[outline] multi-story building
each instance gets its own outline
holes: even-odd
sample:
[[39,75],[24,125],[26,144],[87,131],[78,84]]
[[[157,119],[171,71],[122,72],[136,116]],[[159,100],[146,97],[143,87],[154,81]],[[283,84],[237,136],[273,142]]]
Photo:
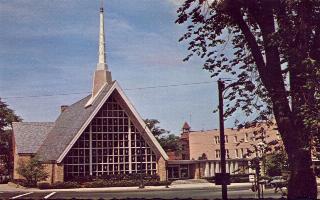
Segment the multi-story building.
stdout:
[[[220,149],[220,134],[219,130],[195,131],[191,130],[191,128],[186,121],[183,125],[180,142],[182,147],[181,156],[170,157],[169,162],[168,174],[170,179],[189,178],[195,178],[210,177],[215,175],[215,173],[220,172],[220,158],[221,154]],[[245,128],[239,130],[235,129],[225,129],[225,143],[227,168],[227,172],[231,174],[242,173],[249,173],[248,161],[255,157],[268,152],[262,152],[267,149],[273,150],[265,145],[270,144],[281,145],[281,139],[277,130],[273,127],[268,127],[258,123],[257,127]]]

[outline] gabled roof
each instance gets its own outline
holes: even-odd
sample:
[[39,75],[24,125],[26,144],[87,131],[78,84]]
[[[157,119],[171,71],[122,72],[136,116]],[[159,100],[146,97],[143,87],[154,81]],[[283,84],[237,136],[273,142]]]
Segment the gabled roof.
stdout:
[[41,145],[44,141],[50,131],[53,127],[54,126],[54,122],[14,122],[12,123],[13,127],[13,131],[15,140],[15,143],[16,153],[21,154],[35,154],[38,150]]
[[38,154],[41,160],[46,161],[56,161],[80,130],[91,115],[98,105],[98,102],[102,100],[104,96],[108,93],[112,85],[106,85],[101,91],[95,102],[90,107],[85,107],[85,105],[91,97],[90,95],[71,105],[66,109],[62,112],[56,121],[54,126],[41,146],[38,151]]
[[183,129],[190,129],[191,128],[189,124],[186,122],[185,122],[182,128]]
[[169,159],[167,155],[151,132],[146,126],[144,122],[132,105],[129,100],[124,93],[117,82],[113,82],[113,83],[109,85],[105,85],[101,90],[96,98],[91,102],[89,107],[87,104],[91,97],[90,95],[70,106],[63,112],[61,114],[57,120],[56,119],[55,125],[50,132],[47,137],[43,144],[38,151],[38,154],[43,161],[57,161],[57,163],[60,163],[91,121],[106,101],[114,91],[118,91],[117,92],[125,102],[130,111],[147,134],[147,138],[151,141],[151,145],[153,145],[158,153],[165,159]]

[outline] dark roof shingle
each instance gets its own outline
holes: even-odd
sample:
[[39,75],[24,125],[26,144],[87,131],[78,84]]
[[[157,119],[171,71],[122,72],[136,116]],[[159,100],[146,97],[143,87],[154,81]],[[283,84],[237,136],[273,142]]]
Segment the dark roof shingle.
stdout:
[[114,84],[110,84],[104,86],[104,87],[96,98],[93,102],[91,106],[85,107],[86,104],[92,96],[90,95],[71,105],[67,109],[62,112],[56,121],[54,126],[41,146],[38,151],[38,156],[39,154],[41,160],[46,161],[57,161],[60,156],[73,139],[84,124],[102,100],[105,95],[106,95],[113,85]]
[[38,150],[50,131],[54,125],[54,122],[14,122],[12,123],[13,127],[13,131],[16,145],[16,153],[21,154],[35,154]]

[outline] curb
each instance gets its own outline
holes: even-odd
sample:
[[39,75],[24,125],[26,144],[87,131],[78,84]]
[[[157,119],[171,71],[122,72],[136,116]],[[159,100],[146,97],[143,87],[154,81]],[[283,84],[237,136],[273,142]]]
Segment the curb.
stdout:
[[29,189],[25,187],[18,184],[12,182],[8,182],[7,185],[12,187],[24,189]]
[[[58,189],[46,189],[30,188],[26,188],[13,183],[8,184],[8,186],[11,186],[22,190],[20,191],[39,192],[71,192],[69,191],[76,192],[100,192],[115,193],[122,192],[127,191],[125,192],[156,191],[171,191],[192,190],[205,190],[209,189],[216,190],[221,190],[221,186],[212,184],[213,185],[202,185],[192,184],[194,185],[188,184],[181,184],[180,187],[174,187],[178,185],[172,185],[168,187],[170,188],[165,188],[165,186],[146,186],[145,188],[141,189],[137,187],[116,187],[94,188],[80,188]],[[228,188],[230,189],[234,189],[239,188],[240,190],[244,190],[248,189],[249,186],[250,188],[250,184],[245,184],[241,185],[229,185]],[[18,190],[6,190],[9,191],[14,191],[16,192]]]

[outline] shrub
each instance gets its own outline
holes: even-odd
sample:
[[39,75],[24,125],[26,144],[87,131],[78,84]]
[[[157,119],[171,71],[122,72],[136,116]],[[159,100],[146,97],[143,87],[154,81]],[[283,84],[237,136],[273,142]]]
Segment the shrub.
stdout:
[[[97,177],[97,179],[112,180],[139,180],[141,176],[141,174],[137,173],[133,173],[129,174],[105,174],[100,177]],[[158,180],[160,179],[158,175],[154,174],[155,175],[143,174],[142,173],[142,178],[145,180]]]
[[18,185],[25,187],[29,187],[30,186],[27,181],[28,180],[22,179],[13,179],[12,182]]
[[242,183],[249,182],[249,175],[247,174],[232,174],[234,175],[230,175],[230,182],[233,183]]
[[69,179],[73,181],[74,182],[83,183],[87,182],[91,182],[95,180],[96,179],[92,176],[88,176],[90,175],[81,177],[75,176],[77,177],[71,177],[67,178],[67,180]]
[[50,183],[45,182],[41,182],[37,184],[37,187],[40,189],[51,189],[52,187]]
[[171,185],[172,182],[170,181],[148,181],[150,182],[146,182],[145,185],[148,186],[160,186]]
[[76,188],[80,188],[81,186],[82,185],[76,182],[58,182],[51,184],[50,184],[46,182],[41,182],[43,183],[38,183],[37,185],[39,189],[63,189]]
[[[130,175],[105,175],[104,178],[106,179],[97,178],[97,179],[87,177],[81,178],[79,176],[78,182],[70,182],[72,181],[66,182],[58,182],[53,184],[45,183],[39,183],[38,186],[41,189],[57,189],[78,188],[82,187],[85,188],[90,188],[111,187],[124,187],[139,186],[140,184],[140,174],[132,174]],[[143,181],[144,185],[149,186],[158,186],[169,185],[172,183],[170,182],[162,181],[158,181],[159,177],[154,175],[146,175],[148,176],[144,176],[144,180]],[[84,181],[86,180],[93,180],[91,181]]]
[[74,188],[78,188],[82,186],[79,183],[75,182],[67,181],[69,182],[58,182],[51,184],[51,188],[58,189],[65,189]]
[[26,179],[28,187],[32,186],[36,186],[37,182],[45,180],[48,176],[48,174],[49,173],[45,172],[44,165],[36,158],[38,157],[32,157],[31,159],[26,162],[25,162],[21,160],[20,161],[18,164],[17,172]]
[[87,188],[93,188],[104,187],[108,187],[108,185],[107,181],[103,180],[96,180],[92,182],[86,182],[82,184],[82,187]]
[[[233,183],[242,183],[249,182],[249,175],[247,174],[234,174],[230,175],[230,182]],[[205,178],[208,182],[213,183],[215,182],[215,177],[213,176],[211,177],[207,177]]]

